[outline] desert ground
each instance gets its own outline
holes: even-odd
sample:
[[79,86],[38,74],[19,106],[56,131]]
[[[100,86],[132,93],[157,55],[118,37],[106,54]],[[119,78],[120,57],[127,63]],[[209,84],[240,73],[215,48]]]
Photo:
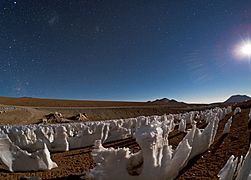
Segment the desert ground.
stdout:
[[143,115],[147,116],[152,115],[161,115],[171,113],[176,113],[188,111],[198,109],[205,109],[208,105],[193,105],[177,102],[163,103],[165,102],[136,102],[102,101],[90,101],[68,100],[49,99],[27,98],[18,98],[0,97],[0,111],[5,112],[0,114],[0,124],[28,124],[37,123],[47,114],[55,112],[60,112],[65,118],[70,117],[75,115],[79,113],[84,113],[88,116],[88,120],[94,121],[99,120],[106,120],[113,119],[128,118],[135,117]]
[[[101,120],[132,117],[136,117],[142,115],[161,115],[171,113],[177,113],[208,108],[213,105],[192,105],[180,103],[168,104],[159,104],[136,102],[119,102],[97,101],[72,101],[50,100],[27,98],[18,99],[1,97],[0,100],[1,107],[0,124],[29,124],[36,123],[47,114],[56,111],[62,113],[64,117],[69,117],[78,113],[85,113],[89,120]],[[230,133],[226,135],[221,135],[225,124],[232,114],[227,115],[224,120],[220,121],[219,128],[214,143],[207,152],[196,157],[181,171],[177,179],[218,179],[217,175],[228,159],[232,155],[239,157],[246,154],[248,149],[248,139],[249,135],[247,129],[248,114],[251,107],[251,102],[239,103],[243,111],[234,117]],[[25,177],[37,176],[43,179],[85,179],[85,172],[91,170],[95,165],[91,156],[92,147],[90,147],[58,153],[52,153],[52,160],[58,164],[58,168],[53,169],[49,171],[29,172],[19,172],[11,173],[5,170],[3,166],[0,166],[0,179],[19,179]],[[124,140],[107,143],[103,147],[128,147],[134,151],[138,151],[139,147],[134,138],[129,138]],[[169,136],[170,145],[177,146],[185,134],[176,129]],[[198,124],[199,128],[205,126],[204,124]]]

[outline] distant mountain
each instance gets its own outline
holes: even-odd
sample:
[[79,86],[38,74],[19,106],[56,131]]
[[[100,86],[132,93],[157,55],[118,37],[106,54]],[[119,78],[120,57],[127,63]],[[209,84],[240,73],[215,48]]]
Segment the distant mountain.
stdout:
[[171,100],[170,100],[166,98],[161,98],[163,99],[157,99],[151,102],[154,103],[159,103],[157,102],[163,103],[176,102],[177,102],[177,101],[173,99]]
[[246,95],[234,95],[232,96],[225,101],[224,103],[238,103],[246,101],[251,100],[251,97],[250,97]]
[[164,105],[179,106],[186,106],[187,104],[183,102],[179,102],[173,99],[169,100],[171,99],[165,98],[161,98],[163,99],[157,99],[153,101],[149,101],[147,102],[155,105]]

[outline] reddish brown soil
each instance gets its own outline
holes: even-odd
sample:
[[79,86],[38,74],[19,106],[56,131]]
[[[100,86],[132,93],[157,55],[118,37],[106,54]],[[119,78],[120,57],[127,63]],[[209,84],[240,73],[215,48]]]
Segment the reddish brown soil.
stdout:
[[231,155],[236,155],[234,156],[239,157],[246,154],[248,149],[248,141],[249,135],[247,129],[247,125],[249,109],[243,109],[241,114],[236,115],[233,119],[233,122],[231,127],[231,131],[227,136],[222,136],[221,132],[223,131],[225,122],[227,121],[228,117],[221,121],[217,135],[214,143],[208,151],[200,156],[192,160],[184,170],[180,177],[178,179],[218,179],[217,176],[218,173],[225,164],[228,159]]
[[0,124],[31,124],[40,122],[44,115],[48,114],[52,112],[58,112],[62,113],[65,118],[69,117],[74,116],[80,113],[84,113],[88,115],[88,120],[94,121],[99,120],[115,119],[136,117],[139,116],[161,115],[171,113],[175,113],[187,111],[191,110],[196,109],[206,108],[206,106],[195,105],[191,105],[183,103],[177,102],[157,103],[159,104],[148,102],[132,102],[110,101],[101,101],[79,100],[40,99],[38,98],[20,98],[0,97],[0,111],[4,111],[5,108],[15,108],[15,110],[7,111],[3,113],[0,112]]

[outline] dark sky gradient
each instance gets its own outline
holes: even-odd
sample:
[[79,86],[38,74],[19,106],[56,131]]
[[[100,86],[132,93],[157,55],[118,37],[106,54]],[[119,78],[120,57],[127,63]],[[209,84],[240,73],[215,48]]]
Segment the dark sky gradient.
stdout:
[[126,0],[76,0],[72,1],[54,0],[20,0],[14,1],[0,0],[0,96],[25,96],[55,98],[72,99],[143,100],[147,100],[164,97],[191,102],[210,102],[223,100],[232,94],[244,94],[251,95],[251,75],[250,60],[238,60],[233,55],[233,48],[242,40],[251,37],[251,0],[230,0],[226,1],[212,0]]

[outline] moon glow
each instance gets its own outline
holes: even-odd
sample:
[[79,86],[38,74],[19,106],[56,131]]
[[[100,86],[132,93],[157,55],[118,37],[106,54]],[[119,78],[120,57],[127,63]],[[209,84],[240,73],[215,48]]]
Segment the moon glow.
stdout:
[[251,40],[249,39],[245,39],[247,40],[242,40],[242,42],[241,42],[236,46],[234,51],[234,55],[237,59],[250,61],[251,59]]

